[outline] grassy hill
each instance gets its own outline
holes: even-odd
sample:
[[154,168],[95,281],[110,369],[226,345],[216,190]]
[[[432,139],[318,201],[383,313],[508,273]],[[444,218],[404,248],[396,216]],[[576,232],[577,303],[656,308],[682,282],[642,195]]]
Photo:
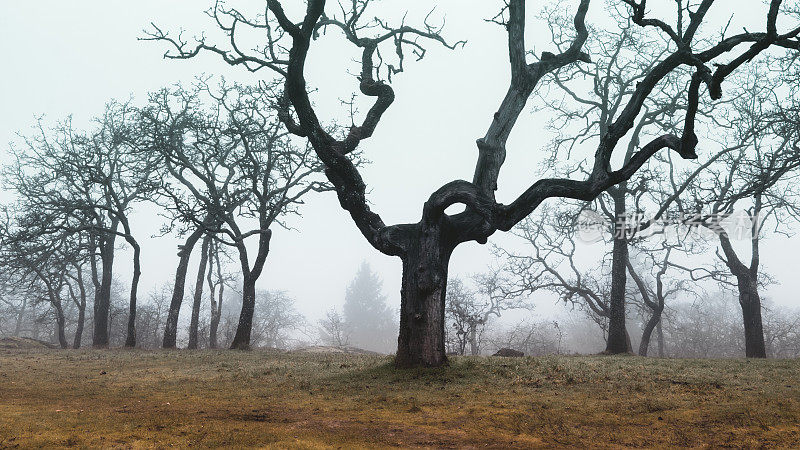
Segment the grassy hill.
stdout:
[[800,361],[694,360],[649,359],[634,357],[454,358],[446,369],[394,371],[388,357],[366,355],[212,351],[124,351],[0,350],[0,447],[57,446],[147,447],[152,446],[244,446],[305,448],[326,446],[515,447],[547,446],[642,447],[722,445],[800,447]]

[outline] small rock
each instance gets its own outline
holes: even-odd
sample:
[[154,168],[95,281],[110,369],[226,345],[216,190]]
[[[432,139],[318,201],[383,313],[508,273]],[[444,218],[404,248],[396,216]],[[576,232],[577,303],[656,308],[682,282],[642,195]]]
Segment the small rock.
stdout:
[[501,348],[492,356],[513,357],[522,357],[524,356],[524,352],[508,348]]

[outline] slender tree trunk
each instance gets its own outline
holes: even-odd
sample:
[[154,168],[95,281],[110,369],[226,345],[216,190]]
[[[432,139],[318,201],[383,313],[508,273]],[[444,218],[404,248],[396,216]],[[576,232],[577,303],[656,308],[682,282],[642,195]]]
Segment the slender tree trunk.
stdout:
[[766,350],[763,327],[761,309],[761,302],[757,287],[757,282],[751,277],[739,277],[738,285],[739,291],[739,302],[741,306],[744,325],[746,358],[766,358]]
[[477,324],[470,324],[469,336],[470,350],[471,355],[476,356],[480,354],[479,349],[477,341]]
[[663,321],[659,320],[657,327],[658,351],[658,357],[661,358],[665,357],[665,346],[663,330],[662,325]]
[[641,341],[639,347],[639,356],[647,356],[651,338],[653,332],[660,323],[662,311],[660,310],[654,310],[650,318],[646,324],[643,331]]
[[197,274],[190,323],[188,349],[198,349],[198,336],[199,318],[204,282],[204,278],[208,261],[208,249],[211,236],[207,234],[202,243],[201,257]]
[[221,318],[222,294],[222,285],[220,285],[219,298],[218,302],[216,304],[212,303],[212,314],[210,324],[210,338],[209,342],[210,348],[215,349],[219,347],[218,340],[218,331],[219,325]]
[[54,303],[54,305],[56,312],[56,332],[60,348],[65,349],[69,347],[66,337],[65,332],[65,317],[60,302]]
[[81,302],[78,308],[79,311],[78,316],[75,334],[73,344],[73,348],[76,349],[80,348],[84,329],[85,318],[86,300],[86,296],[85,289],[82,285],[80,288],[81,292]]
[[176,272],[173,293],[166,321],[162,345],[163,348],[176,348],[177,329],[179,314],[183,299],[185,287],[186,274],[188,269],[189,260],[194,246],[204,232],[203,228],[198,228],[189,236],[178,252],[179,262]]
[[[212,244],[209,248],[209,265],[208,278],[209,288],[211,295],[211,312],[210,329],[209,344],[210,348],[214,349],[218,348],[218,329],[221,318],[224,284],[218,250],[212,241]],[[219,286],[218,301],[215,301],[214,285],[212,281],[212,271],[215,262]]]
[[[106,233],[100,248],[101,265],[102,269],[100,288],[95,294],[94,315],[93,340],[92,344],[94,348],[107,348],[109,345],[109,319],[114,256],[116,235],[111,233]],[[115,222],[111,229],[116,230],[117,226]]]
[[79,297],[75,302],[78,309],[78,317],[76,325],[76,329],[73,342],[73,348],[76,349],[80,348],[84,329],[87,296],[86,287],[84,283],[82,266],[78,263],[75,267],[77,273],[76,274],[75,280],[77,284],[79,292]]
[[248,274],[245,274],[243,285],[242,308],[235,336],[231,345],[231,349],[246,350],[250,349],[250,340],[255,304],[255,284],[256,280]]
[[90,267],[90,279],[92,287],[93,303],[92,319],[90,323],[91,327],[90,331],[93,339],[94,335],[94,325],[95,321],[94,316],[97,310],[97,297],[101,284],[97,261],[97,256],[99,255],[100,247],[97,242],[97,238],[95,234],[90,234],[90,243],[92,251],[91,256],[89,259]]
[[126,347],[132,348],[136,346],[136,331],[135,324],[136,318],[137,298],[138,286],[141,273],[140,258],[141,250],[139,245],[135,240],[129,239],[128,241],[133,249],[133,270],[130,293],[129,313],[127,329],[127,334],[125,346]]
[[27,298],[23,296],[22,305],[17,315],[15,326],[14,336],[19,337],[21,333],[22,329],[22,325],[27,307]]
[[452,250],[444,245],[438,227],[421,225],[418,234],[403,257],[403,270],[401,290],[401,312],[397,354],[395,360],[396,367],[437,367],[447,364],[444,327],[445,301],[449,260]]
[[612,282],[610,298],[609,315],[609,326],[606,353],[611,354],[615,354],[626,353],[630,351],[630,344],[627,336],[626,323],[625,299],[626,289],[626,266],[625,261],[628,256],[628,241],[623,237],[615,236],[612,258]]

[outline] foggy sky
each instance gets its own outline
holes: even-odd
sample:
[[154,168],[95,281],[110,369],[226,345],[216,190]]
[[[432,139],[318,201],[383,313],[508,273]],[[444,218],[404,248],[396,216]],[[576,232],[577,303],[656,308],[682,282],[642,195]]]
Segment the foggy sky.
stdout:
[[[266,72],[256,75],[225,65],[219,58],[208,55],[186,61],[163,60],[164,44],[136,41],[151,20],[166,30],[187,29],[188,36],[215,26],[203,11],[212,1],[185,0],[128,2],[103,0],[60,1],[38,0],[6,2],[0,20],[0,40],[4,61],[0,76],[0,141],[3,145],[3,163],[10,161],[9,144],[18,132],[28,133],[37,116],[43,114],[52,122],[72,114],[76,128],[85,128],[89,119],[101,113],[107,100],[133,98],[140,105],[147,92],[178,82],[190,83],[199,73],[224,75],[229,79],[250,83],[272,75]],[[447,13],[446,37],[469,40],[466,48],[449,52],[433,45],[423,62],[406,61],[406,71],[394,83],[397,99],[382,120],[373,138],[364,142],[361,148],[372,163],[362,171],[373,207],[387,223],[417,222],[423,205],[431,192],[452,179],[471,179],[477,152],[474,140],[483,135],[506,90],[508,79],[506,32],[500,27],[483,21],[496,13],[501,1],[438,1],[437,13]],[[287,290],[297,301],[298,310],[315,321],[333,304],[342,304],[346,285],[365,259],[384,279],[384,291],[393,307],[399,306],[400,260],[380,254],[369,246],[331,192],[308,199],[301,219],[289,219],[294,230],[275,230],[265,271],[258,288]],[[357,89],[355,78],[357,54],[339,38],[326,39],[313,50],[307,70],[309,84],[321,90],[315,99],[328,120],[347,118],[338,101]],[[533,182],[548,139],[539,120],[524,113],[510,140],[508,158],[500,178],[498,200],[507,203]],[[163,223],[155,207],[142,205],[133,219],[134,233],[142,245],[141,299],[154,287],[171,280],[177,262],[177,240],[172,237],[151,238]],[[800,288],[795,255],[800,251],[798,240],[769,235],[763,242],[762,259],[765,270],[782,283],[769,288],[765,295],[779,304],[795,306],[796,293]],[[491,260],[489,247],[471,243],[457,247],[451,261],[451,276],[482,271]],[[549,34],[545,27],[528,27],[529,48],[548,51]],[[126,283],[131,269],[127,251],[120,251],[115,262],[115,275]],[[431,1],[384,1],[380,5],[428,11]],[[542,315],[557,311],[552,294],[536,297],[537,308]],[[499,232],[489,241],[505,245],[522,245]],[[595,0],[586,21],[590,23],[604,4]],[[710,14],[728,14],[728,2],[720,2]],[[527,2],[531,19],[543,2]],[[593,249],[583,261],[590,266],[600,249]],[[590,157],[596,143],[592,142],[582,150]]]

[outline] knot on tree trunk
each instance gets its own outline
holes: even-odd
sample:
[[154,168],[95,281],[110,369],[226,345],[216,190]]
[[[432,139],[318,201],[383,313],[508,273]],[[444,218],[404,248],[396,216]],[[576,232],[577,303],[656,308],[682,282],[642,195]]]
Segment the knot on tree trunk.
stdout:
[[426,295],[432,293],[439,287],[440,287],[443,281],[440,273],[440,269],[430,262],[424,262],[415,270],[417,271],[418,289],[419,294]]

